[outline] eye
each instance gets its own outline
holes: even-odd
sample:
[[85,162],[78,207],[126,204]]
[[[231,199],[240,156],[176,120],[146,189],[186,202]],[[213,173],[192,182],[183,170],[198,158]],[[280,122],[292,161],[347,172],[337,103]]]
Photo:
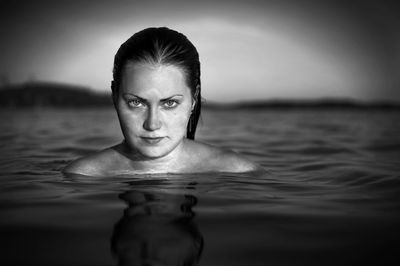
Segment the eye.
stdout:
[[131,99],[127,101],[128,105],[131,107],[142,107],[143,105],[143,104],[140,100],[136,99]]
[[178,102],[175,100],[168,100],[163,103],[164,107],[169,108],[173,108],[177,106]]

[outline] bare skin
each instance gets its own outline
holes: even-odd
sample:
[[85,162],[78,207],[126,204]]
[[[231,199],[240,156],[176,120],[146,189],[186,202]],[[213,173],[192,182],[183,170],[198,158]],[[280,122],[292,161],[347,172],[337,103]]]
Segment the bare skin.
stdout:
[[114,146],[75,161],[68,165],[64,170],[65,173],[72,173],[93,176],[107,176],[131,174],[147,174],[170,173],[190,173],[213,172],[244,172],[261,170],[258,166],[235,153],[228,151],[223,151],[215,147],[186,139],[185,142],[188,142],[187,146],[194,146],[190,149],[196,150],[196,154],[191,153],[189,156],[186,152],[182,157],[182,161],[171,161],[166,163],[160,162],[156,162],[152,160],[144,161],[139,161],[129,158],[129,153],[123,143]]
[[222,150],[207,144],[190,140],[185,137],[187,125],[192,109],[195,103],[185,81],[185,74],[180,68],[172,65],[153,65],[146,63],[128,63],[125,67],[121,80],[121,84],[118,93],[113,94],[114,103],[125,140],[120,144],[72,162],[64,169],[64,173],[72,173],[93,176],[102,176],[132,174],[223,172],[245,172],[259,170],[260,167],[234,152]]

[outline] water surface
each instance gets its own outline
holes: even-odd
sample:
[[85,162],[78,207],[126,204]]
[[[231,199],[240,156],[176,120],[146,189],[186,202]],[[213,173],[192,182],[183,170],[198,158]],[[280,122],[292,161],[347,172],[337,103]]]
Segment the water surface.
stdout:
[[185,175],[123,176],[112,176],[101,178],[62,175],[60,170],[73,159],[120,142],[122,138],[116,116],[111,109],[80,109],[76,110],[30,109],[26,110],[1,110],[0,147],[0,228],[1,248],[0,265],[252,265],[399,265],[400,244],[400,176],[400,112],[357,110],[350,111],[306,110],[238,110],[234,111],[210,110],[204,112],[197,139],[242,153],[268,170],[266,174],[242,174],[214,173]]

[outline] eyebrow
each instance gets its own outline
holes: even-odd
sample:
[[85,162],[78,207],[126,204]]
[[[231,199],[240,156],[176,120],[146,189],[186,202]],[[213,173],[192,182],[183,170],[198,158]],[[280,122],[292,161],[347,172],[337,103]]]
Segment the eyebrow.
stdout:
[[[124,93],[122,94],[127,95],[135,97],[142,101],[147,102],[147,99],[140,97],[134,94],[128,93]],[[169,100],[175,97],[183,97],[183,95],[179,94],[178,94],[165,98],[159,100],[163,102],[164,101],[165,101]]]

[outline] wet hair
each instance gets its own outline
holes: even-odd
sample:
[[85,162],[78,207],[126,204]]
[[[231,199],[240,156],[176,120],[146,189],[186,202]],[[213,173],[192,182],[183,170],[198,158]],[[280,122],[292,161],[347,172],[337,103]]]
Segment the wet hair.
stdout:
[[184,73],[187,86],[190,88],[191,94],[195,102],[195,104],[189,119],[186,135],[188,139],[194,139],[197,126],[201,110],[201,91],[199,55],[194,45],[183,34],[165,27],[158,28],[147,28],[134,34],[125,42],[121,45],[115,56],[114,60],[112,90],[114,96],[118,95],[123,70],[127,63],[148,63],[156,65],[173,65],[180,68]]

